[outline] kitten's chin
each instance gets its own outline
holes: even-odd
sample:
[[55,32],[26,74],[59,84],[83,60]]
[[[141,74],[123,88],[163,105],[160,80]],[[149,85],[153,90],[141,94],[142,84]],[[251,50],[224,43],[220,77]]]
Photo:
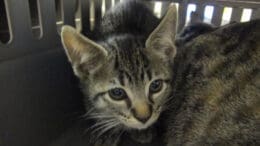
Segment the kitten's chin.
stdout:
[[150,124],[144,124],[138,123],[130,124],[126,125],[128,128],[142,130],[149,128],[154,122]]
[[143,130],[148,128],[155,123],[158,119],[160,115],[161,114],[153,114],[151,118],[145,123],[143,123],[139,121],[134,118],[129,119],[128,121],[123,120],[119,120],[123,123],[122,124],[126,126],[126,128],[133,129]]

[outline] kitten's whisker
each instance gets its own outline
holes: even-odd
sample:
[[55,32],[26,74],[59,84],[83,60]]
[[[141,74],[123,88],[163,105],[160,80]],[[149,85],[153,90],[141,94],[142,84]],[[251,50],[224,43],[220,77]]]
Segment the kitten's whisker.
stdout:
[[105,124],[107,124],[114,121],[113,119],[111,119],[104,121],[100,121],[96,123],[93,125],[92,125],[86,129],[85,129],[84,133],[88,132],[90,130],[99,126],[101,126]]
[[93,114],[94,108],[92,108],[87,111],[87,112],[80,116],[80,118],[83,118],[84,119],[90,115]]
[[92,119],[105,119],[103,118],[107,119],[114,118],[114,116],[102,114],[96,113],[95,114],[91,114],[85,117],[85,120]]
[[112,123],[109,123],[112,125],[109,125],[101,131],[100,132],[97,137],[100,137],[101,136],[108,131],[113,128],[117,126],[118,125],[120,125],[116,122]]
[[107,115],[97,115],[93,116],[91,115],[92,118],[100,119],[105,118],[113,118],[115,116]]
[[108,116],[112,116],[106,113],[92,113],[89,115],[93,116],[97,116],[101,115]]
[[90,127],[91,129],[101,125],[109,123],[115,121],[112,119],[104,121],[103,121],[95,123],[95,124]]
[[97,128],[92,131],[92,133],[95,133],[104,128],[110,125],[112,125],[110,124],[116,121],[110,121],[108,122],[107,122],[103,124],[102,124]]
[[[86,129],[85,129],[84,133],[88,132],[90,130],[100,126],[100,127],[105,126],[103,125],[107,123],[100,122],[98,123],[97,123],[93,125]],[[96,129],[90,132],[93,133],[95,130],[96,132]]]

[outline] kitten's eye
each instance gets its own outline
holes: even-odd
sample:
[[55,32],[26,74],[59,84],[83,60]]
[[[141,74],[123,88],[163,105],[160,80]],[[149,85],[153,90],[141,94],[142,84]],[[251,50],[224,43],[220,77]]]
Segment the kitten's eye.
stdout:
[[153,81],[150,85],[149,90],[150,93],[155,93],[159,92],[162,88],[163,82],[162,80],[157,80]]
[[119,88],[117,88],[109,90],[109,96],[114,100],[122,100],[126,98],[127,98],[127,96],[124,90]]

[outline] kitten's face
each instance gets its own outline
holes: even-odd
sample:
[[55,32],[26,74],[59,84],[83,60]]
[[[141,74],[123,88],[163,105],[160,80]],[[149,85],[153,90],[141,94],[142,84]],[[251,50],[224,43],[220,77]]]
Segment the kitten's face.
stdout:
[[62,28],[62,39],[65,50],[73,67],[75,73],[80,79],[83,84],[83,91],[86,95],[86,98],[93,103],[94,109],[92,116],[102,121],[105,123],[111,121],[108,127],[123,125],[129,128],[140,129],[144,129],[156,122],[165,106],[167,99],[171,92],[170,80],[172,76],[171,67],[176,51],[174,44],[176,21],[176,9],[173,5],[168,11],[166,15],[160,24],[151,34],[146,41],[142,38],[130,35],[114,37],[98,44],[79,34],[72,28],[67,26]]
[[[167,98],[170,94],[171,90],[170,81],[172,76],[171,72],[170,63],[158,60],[151,60],[143,51],[145,46],[138,45],[141,40],[135,39],[131,37],[124,37],[120,36],[119,39],[115,38],[107,42],[111,43],[103,47],[107,50],[112,50],[108,55],[107,63],[103,64],[98,70],[85,81],[82,82],[88,86],[83,86],[85,92],[89,97],[96,109],[96,112],[100,115],[110,115],[110,118],[116,119],[116,122],[124,125],[129,128],[142,129],[146,128],[155,122],[164,108]],[[113,46],[117,46],[117,48],[109,48],[109,45]],[[124,45],[128,42],[132,42],[127,45]]]

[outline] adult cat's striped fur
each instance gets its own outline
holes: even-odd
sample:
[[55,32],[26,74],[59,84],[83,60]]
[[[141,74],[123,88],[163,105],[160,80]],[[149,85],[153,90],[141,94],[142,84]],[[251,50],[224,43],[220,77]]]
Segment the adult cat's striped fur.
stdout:
[[[218,145],[222,144],[231,145],[257,145],[259,138],[259,94],[259,20],[241,24],[235,24],[214,30],[197,37],[177,49],[173,42],[176,35],[177,15],[175,6],[171,6],[158,26],[159,20],[140,2],[132,0],[119,5],[107,13],[101,22],[98,40],[93,41],[81,35],[74,29],[65,25],[62,30],[62,42],[75,73],[80,79],[83,85],[83,91],[86,95],[86,108],[91,116],[98,122],[96,125],[102,134],[112,129],[116,131],[129,131],[134,138],[142,137],[139,141],[148,142],[152,136],[144,137],[140,136],[155,123],[161,122],[160,128],[165,130],[163,137],[165,142],[168,146],[183,145]],[[103,141],[92,145],[117,145],[117,141],[110,139],[102,139]],[[137,128],[140,132],[131,132]]]
[[173,109],[165,123],[167,131],[168,146],[177,145],[260,145],[260,76],[259,72],[260,68],[260,20],[255,20],[247,23],[232,24],[219,28],[212,32],[202,35],[187,43],[179,49],[174,61],[173,96],[171,103]]

